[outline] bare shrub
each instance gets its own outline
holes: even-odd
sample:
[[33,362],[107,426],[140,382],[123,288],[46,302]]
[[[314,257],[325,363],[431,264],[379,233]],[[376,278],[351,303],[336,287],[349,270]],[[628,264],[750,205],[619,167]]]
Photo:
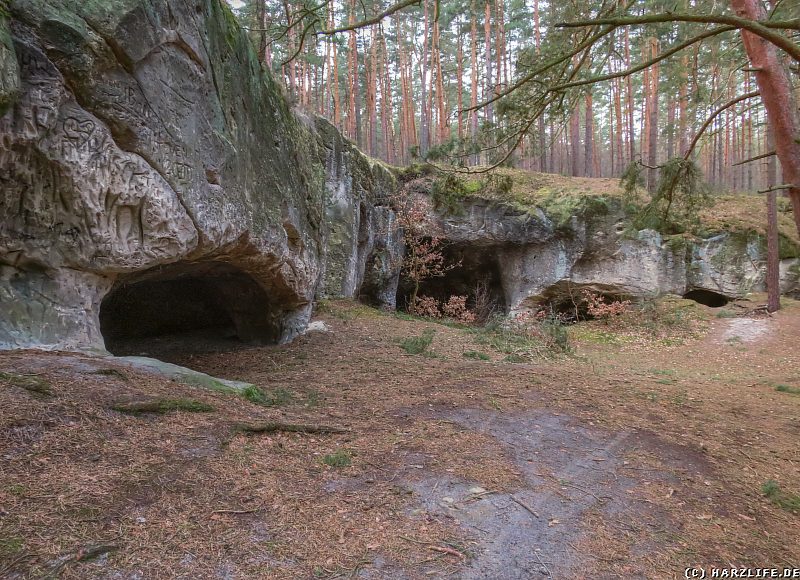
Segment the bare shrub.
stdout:
[[602,295],[587,289],[582,291],[582,296],[587,305],[587,313],[592,317],[603,321],[607,323],[611,318],[617,317],[625,313],[631,303],[629,300],[621,301],[616,300],[612,301],[607,301]]
[[467,300],[467,296],[463,295],[454,295],[449,298],[447,302],[442,305],[442,313],[447,317],[465,324],[471,324],[475,322],[476,316],[474,312],[469,310],[466,305]]
[[491,293],[488,279],[485,278],[478,281],[475,286],[473,292],[473,298],[474,302],[473,311],[475,318],[475,323],[484,324],[496,314],[497,309],[497,305]]
[[413,314],[424,317],[433,318],[441,318],[442,314],[439,303],[435,298],[427,296],[418,296],[414,301],[409,304],[409,311]]

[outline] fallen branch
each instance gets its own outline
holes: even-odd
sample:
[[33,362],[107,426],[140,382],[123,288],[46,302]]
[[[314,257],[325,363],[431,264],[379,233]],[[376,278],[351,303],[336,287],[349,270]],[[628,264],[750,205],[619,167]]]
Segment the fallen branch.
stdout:
[[539,563],[544,569],[546,572],[548,577],[552,578],[552,574],[550,570],[546,564],[541,558],[538,553],[538,551],[534,549],[533,552],[537,559]]
[[406,536],[400,535],[399,537],[404,540],[414,543],[426,546],[431,550],[456,556],[462,559],[466,559],[467,556],[463,553],[451,547],[438,545],[431,542],[418,540]]
[[446,546],[430,545],[428,549],[435,551],[452,555],[460,558],[461,559],[466,559],[466,555],[459,551],[452,548]]
[[256,508],[244,510],[220,509],[211,511],[211,514],[231,514],[235,515],[255,513],[263,508],[263,503],[256,507]]
[[520,500],[513,495],[510,495],[510,499],[522,507],[536,518],[538,519],[540,518],[539,514],[535,511],[529,506],[521,500]]
[[93,559],[107,553],[118,550],[119,546],[112,544],[94,544],[79,549],[78,551],[63,555],[50,563],[50,569],[47,577],[55,577],[66,565],[71,563],[85,561]]
[[611,500],[613,498],[606,496],[600,497],[588,490],[584,488],[574,484],[568,482],[562,481],[560,485],[573,488],[591,496],[595,498],[599,502],[603,502]]
[[254,434],[272,433],[279,432],[288,432],[312,434],[341,434],[350,433],[351,431],[335,427],[316,425],[295,424],[276,422],[267,422],[255,425],[243,424],[238,424],[235,429],[239,432]]
[[472,501],[480,499],[486,496],[498,493],[498,490],[489,490],[473,494],[472,494],[463,501]]

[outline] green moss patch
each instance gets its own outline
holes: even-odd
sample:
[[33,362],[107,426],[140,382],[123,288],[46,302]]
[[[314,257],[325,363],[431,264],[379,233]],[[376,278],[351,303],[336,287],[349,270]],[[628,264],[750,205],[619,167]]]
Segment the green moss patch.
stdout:
[[135,416],[145,414],[165,414],[176,411],[194,413],[213,412],[214,408],[210,405],[204,402],[192,399],[156,399],[144,401],[123,402],[112,405],[113,410],[126,414]]
[[36,374],[21,374],[4,372],[0,372],[0,381],[12,386],[23,389],[34,395],[45,396],[51,396],[52,392],[50,383]]

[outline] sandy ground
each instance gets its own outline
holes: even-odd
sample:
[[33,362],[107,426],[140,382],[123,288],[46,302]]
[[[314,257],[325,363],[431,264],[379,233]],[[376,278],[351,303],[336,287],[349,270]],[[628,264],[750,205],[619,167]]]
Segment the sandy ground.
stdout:
[[[774,479],[787,499],[800,492],[800,395],[776,387],[799,388],[800,307],[795,303],[774,317],[716,318],[713,310],[698,306],[705,322],[692,332],[648,337],[593,322],[573,329],[574,354],[512,364],[465,329],[398,317],[347,303],[334,303],[317,316],[327,328],[280,347],[192,347],[177,340],[135,344],[135,350],[223,378],[256,383],[269,395],[268,406],[255,404],[234,393],[208,391],[137,370],[114,359],[63,353],[11,352],[0,356],[0,577],[133,578],[433,578],[682,577],[685,566],[788,566],[800,563],[800,516],[763,495],[762,485]],[[212,411],[126,414],[112,408],[120,403],[177,400],[207,403]],[[241,433],[240,424],[257,425],[266,421],[338,428],[342,433]],[[420,335],[427,328],[435,331],[431,355],[409,355],[398,346],[399,339]],[[491,360],[466,359],[464,352],[479,352]]]

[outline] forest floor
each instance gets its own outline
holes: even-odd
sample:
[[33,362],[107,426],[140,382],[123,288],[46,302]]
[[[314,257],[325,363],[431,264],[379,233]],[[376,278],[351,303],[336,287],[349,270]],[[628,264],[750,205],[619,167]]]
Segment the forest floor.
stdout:
[[[691,325],[672,330],[626,329],[591,321],[571,327],[573,353],[514,364],[478,331],[387,314],[348,302],[329,303],[315,316],[328,327],[279,347],[241,347],[189,353],[180,343],[143,345],[146,353],[220,377],[256,383],[267,397],[258,404],[232,393],[210,391],[144,372],[116,359],[75,354],[23,351],[0,353],[0,578],[56,576],[68,578],[415,578],[682,577],[687,566],[799,566],[800,558],[800,388],[800,303],[790,301],[775,317],[742,317],[694,304]],[[240,425],[256,426],[269,421],[343,429],[343,433],[242,432]],[[421,354],[407,354],[398,342],[428,330],[434,330],[432,344]],[[111,408],[134,401],[155,403],[151,412],[132,414]]]

